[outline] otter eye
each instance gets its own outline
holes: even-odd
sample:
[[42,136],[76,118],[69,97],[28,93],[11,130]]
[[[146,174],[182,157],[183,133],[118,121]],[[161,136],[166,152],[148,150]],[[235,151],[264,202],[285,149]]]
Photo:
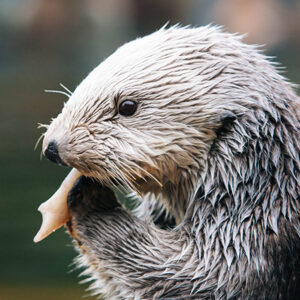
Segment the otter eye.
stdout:
[[119,113],[122,115],[126,116],[130,116],[134,114],[136,112],[137,108],[137,103],[135,101],[131,100],[124,100],[119,106]]

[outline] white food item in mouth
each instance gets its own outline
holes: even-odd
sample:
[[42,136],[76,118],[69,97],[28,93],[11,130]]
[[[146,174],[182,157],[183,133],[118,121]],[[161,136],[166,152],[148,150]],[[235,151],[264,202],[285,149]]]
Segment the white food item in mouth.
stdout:
[[43,221],[40,229],[34,238],[34,242],[36,243],[40,241],[49,235],[54,231],[64,225],[70,218],[67,205],[67,198],[68,194],[74,185],[76,181],[82,174],[78,171],[76,169],[72,169],[71,171],[64,180],[59,188],[50,199],[40,205],[38,209],[41,212]]

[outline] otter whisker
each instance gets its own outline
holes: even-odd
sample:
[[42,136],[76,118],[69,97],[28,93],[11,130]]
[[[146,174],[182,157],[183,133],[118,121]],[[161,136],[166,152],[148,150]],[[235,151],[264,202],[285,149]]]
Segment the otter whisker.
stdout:
[[72,96],[73,92],[69,90],[66,86],[61,83],[59,83],[60,86],[67,92],[68,92],[69,95]]
[[[161,187],[164,185],[157,179],[157,178],[144,168],[137,164],[134,166],[136,167],[147,175],[152,179]],[[145,181],[147,180],[143,177],[143,178]]]
[[43,155],[43,151],[41,149],[40,156],[40,160],[42,160]]
[[113,180],[109,179],[108,181],[110,185],[120,193],[123,193],[124,192],[120,186],[115,183],[114,182]]
[[38,129],[43,128],[48,129],[49,127],[49,125],[47,124],[38,123]]
[[[125,165],[124,168],[122,172],[118,171],[120,170],[116,168],[116,179],[123,183],[124,185],[124,186],[128,187],[129,190],[134,190],[134,187],[133,182],[135,178],[132,173],[125,169]],[[129,180],[127,179],[130,178],[132,179],[132,182]]]
[[[35,144],[34,148],[34,152],[36,150],[40,142],[44,137],[45,135],[45,133],[42,133],[41,136],[40,136]],[[41,128],[45,128],[47,130],[49,127],[49,125],[40,123],[38,123],[38,127],[39,129]],[[43,153],[41,149],[40,156],[40,160],[42,160],[42,157]]]
[[[121,174],[119,170],[113,163],[111,166],[112,170],[110,178],[114,177],[113,178],[118,181],[124,185],[128,185],[129,186],[130,184],[128,180],[126,178],[122,173]],[[114,187],[118,188],[119,191],[122,192],[115,183],[111,180],[112,183]],[[133,188],[132,186],[131,188]]]
[[45,133],[42,133],[41,136],[40,136],[35,144],[34,149],[35,151],[37,149],[38,145],[42,139],[44,137]]
[[57,90],[43,90],[47,93],[55,93],[64,95],[68,98],[70,98],[70,95],[67,93],[63,91]]
[[111,186],[117,190],[121,193],[122,193],[122,191],[114,181],[113,181],[111,176],[108,176],[108,175],[103,178],[102,176],[99,180],[99,176],[98,174],[94,177],[92,177],[94,180],[100,182],[102,185]]
[[[134,186],[131,181],[130,181],[121,173],[119,173],[117,177],[117,179],[118,179],[125,185],[123,186],[127,186],[129,188],[127,189],[134,190]],[[129,172],[125,172],[125,173],[128,177],[129,174],[130,178],[132,176]]]

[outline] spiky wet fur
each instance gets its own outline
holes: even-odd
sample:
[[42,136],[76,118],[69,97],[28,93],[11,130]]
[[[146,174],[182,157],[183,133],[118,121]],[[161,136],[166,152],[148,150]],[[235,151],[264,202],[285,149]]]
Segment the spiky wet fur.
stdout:
[[[291,86],[276,70],[274,66],[256,47],[243,44],[240,37],[223,32],[220,28],[208,26],[197,28],[164,28],[150,35],[124,45],[91,72],[75,91],[61,113],[51,124],[44,138],[44,149],[51,140],[56,141],[62,158],[67,164],[80,170],[83,174],[97,178],[103,185],[109,185],[111,177],[136,193],[141,203],[134,213],[118,207],[102,214],[82,212],[83,218],[72,216],[74,235],[80,242],[79,265],[87,268],[84,274],[94,280],[93,288],[96,293],[113,299],[295,299],[299,282],[299,233],[299,168],[299,100]],[[124,99],[133,99],[139,103],[138,113],[131,117],[119,116],[117,106]],[[177,225],[172,229],[162,229],[152,221],[158,219],[158,211],[174,219]]]

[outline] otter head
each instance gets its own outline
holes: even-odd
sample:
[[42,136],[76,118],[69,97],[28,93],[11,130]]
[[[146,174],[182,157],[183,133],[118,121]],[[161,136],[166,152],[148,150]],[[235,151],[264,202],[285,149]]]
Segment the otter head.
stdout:
[[247,81],[247,74],[241,72],[237,67],[247,55],[241,55],[241,50],[246,52],[251,49],[240,42],[240,38],[223,32],[216,27],[188,28],[173,27],[168,29],[164,28],[150,35],[125,44],[92,71],[76,89],[57,118],[52,121],[44,137],[43,151],[51,160],[77,169],[86,176],[94,177],[104,184],[115,182],[125,185],[140,193],[161,191],[165,185],[176,184],[182,180],[195,177],[202,168],[210,148],[222,123],[242,111],[244,97],[234,89],[235,80],[240,82],[241,73]]

